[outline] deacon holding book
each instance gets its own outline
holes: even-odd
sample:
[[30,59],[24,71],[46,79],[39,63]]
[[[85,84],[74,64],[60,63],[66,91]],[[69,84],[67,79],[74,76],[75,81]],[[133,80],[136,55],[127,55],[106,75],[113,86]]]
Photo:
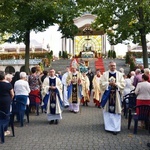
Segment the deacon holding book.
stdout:
[[125,86],[125,82],[124,79],[123,74],[116,70],[116,63],[114,62],[110,62],[109,65],[109,70],[103,73],[102,77],[101,78],[100,86],[102,91],[102,95],[110,86],[111,88],[111,89],[110,93],[108,97],[108,99],[103,111],[104,122],[105,130],[108,131],[112,132],[115,135],[119,132],[121,131],[121,95]]

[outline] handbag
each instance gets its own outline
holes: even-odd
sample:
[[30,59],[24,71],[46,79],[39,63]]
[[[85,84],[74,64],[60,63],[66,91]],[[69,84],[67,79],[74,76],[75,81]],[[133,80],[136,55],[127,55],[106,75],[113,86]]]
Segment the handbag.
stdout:
[[107,91],[106,89],[102,96],[101,101],[101,102],[100,106],[103,107],[105,106],[109,97],[111,89],[111,85],[110,87],[109,85]]

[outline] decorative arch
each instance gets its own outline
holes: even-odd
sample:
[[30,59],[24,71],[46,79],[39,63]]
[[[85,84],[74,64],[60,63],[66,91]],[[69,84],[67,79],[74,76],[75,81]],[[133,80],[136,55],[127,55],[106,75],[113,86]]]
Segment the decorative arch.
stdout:
[[[75,54],[77,55],[82,51],[87,51],[85,50],[89,51],[100,52],[102,49],[102,39],[101,35],[96,36],[95,35],[89,36],[89,39],[88,40],[86,36],[76,36],[75,39]],[[88,44],[90,46],[91,44],[91,48],[89,49],[87,49],[86,48],[86,47],[83,46],[87,45],[87,48],[88,48]]]
[[[24,65],[20,67],[20,72],[25,72],[25,65]],[[30,67],[29,70],[30,72]]]
[[25,70],[25,65],[24,65],[20,67],[20,72],[24,72]]
[[11,74],[15,73],[15,68],[12,66],[7,66],[5,69],[5,73],[10,73]]
[[[104,40],[104,35],[106,36],[103,30],[96,30],[92,28],[91,24],[95,21],[96,17],[95,15],[89,14],[83,14],[81,17],[74,19],[74,24],[78,27],[79,31],[78,32],[74,38],[74,54],[77,56],[79,56],[82,52],[87,53],[91,52],[90,51],[96,54],[96,53],[101,54],[106,48],[106,44]],[[86,52],[87,51],[89,52]]]

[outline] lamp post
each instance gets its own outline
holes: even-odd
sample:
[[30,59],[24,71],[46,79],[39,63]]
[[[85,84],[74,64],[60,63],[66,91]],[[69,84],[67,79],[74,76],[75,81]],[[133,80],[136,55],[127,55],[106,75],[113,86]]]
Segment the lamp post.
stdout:
[[35,51],[35,47],[36,46],[32,45],[32,49],[31,47],[33,54]]
[[20,51],[20,49],[19,44],[16,48],[16,52],[19,53]]

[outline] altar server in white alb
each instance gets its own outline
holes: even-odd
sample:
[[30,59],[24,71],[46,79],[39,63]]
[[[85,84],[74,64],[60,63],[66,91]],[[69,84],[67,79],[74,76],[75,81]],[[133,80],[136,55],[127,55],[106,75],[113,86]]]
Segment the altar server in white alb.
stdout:
[[49,73],[49,77],[46,77],[43,82],[43,89],[45,93],[49,95],[47,99],[47,100],[44,101],[44,102],[47,107],[46,106],[47,110],[47,118],[49,122],[50,120],[50,124],[55,123],[56,125],[61,118],[62,120],[62,108],[61,110],[62,106],[62,84],[59,78],[55,76],[55,71],[54,69],[50,69]]
[[111,90],[106,104],[103,111],[104,122],[105,130],[108,131],[112,132],[115,135],[119,132],[121,131],[121,95],[124,89],[125,85],[125,81],[123,75],[123,74],[116,70],[116,63],[114,62],[110,62],[109,65],[109,70],[103,73],[103,74],[101,78],[100,86],[102,90],[102,95],[104,91],[108,89],[108,86],[111,86]]
[[66,80],[68,76],[68,75],[70,72],[70,68],[68,65],[66,68],[66,72],[64,73],[62,77],[63,91],[63,96],[64,106],[65,108],[69,107],[68,95],[67,86],[68,86],[66,82]]

